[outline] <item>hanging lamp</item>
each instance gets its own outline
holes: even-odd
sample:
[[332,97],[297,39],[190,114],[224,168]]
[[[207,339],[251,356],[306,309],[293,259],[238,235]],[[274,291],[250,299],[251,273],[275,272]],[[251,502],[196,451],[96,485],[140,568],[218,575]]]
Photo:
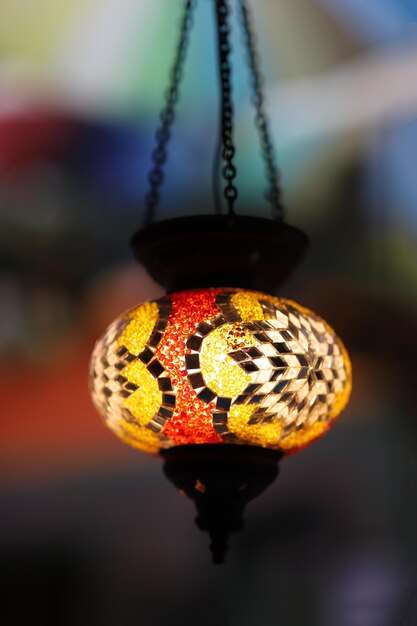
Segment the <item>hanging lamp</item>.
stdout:
[[96,407],[109,428],[125,442],[142,451],[163,457],[165,474],[181,492],[193,499],[197,508],[197,525],[210,534],[213,559],[217,564],[224,560],[229,534],[242,528],[245,505],[276,479],[279,459],[304,448],[327,432],[348,401],[351,387],[351,365],[345,348],[330,326],[315,313],[292,301],[273,295],[303,257],[308,240],[301,231],[284,223],[278,175],[264,104],[262,84],[248,0],[235,0],[244,36],[255,114],[268,181],[267,197],[272,209],[272,219],[235,215],[235,203],[237,199],[230,52],[230,0],[213,0],[217,25],[221,107],[221,127],[217,164],[224,181],[225,215],[217,196],[215,213],[154,222],[164,176],[164,169],[196,0],[186,0],[171,80],[157,133],[146,203],[145,225],[131,241],[137,259],[144,264],[153,278],[167,289],[166,297],[138,305],[116,319],[97,342],[91,360],[91,394]]

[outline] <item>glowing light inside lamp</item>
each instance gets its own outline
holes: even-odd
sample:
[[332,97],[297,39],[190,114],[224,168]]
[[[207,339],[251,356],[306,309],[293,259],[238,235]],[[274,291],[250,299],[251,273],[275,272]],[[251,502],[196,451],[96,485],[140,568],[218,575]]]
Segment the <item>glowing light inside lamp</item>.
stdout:
[[91,387],[94,403],[107,424],[122,440],[146,452],[157,454],[160,450],[183,444],[235,443],[267,447],[291,453],[305,446],[325,433],[348,402],[351,386],[351,365],[344,346],[327,323],[310,311],[291,301],[257,292],[232,289],[205,289],[177,293],[135,307],[113,322],[95,346],[91,363]]

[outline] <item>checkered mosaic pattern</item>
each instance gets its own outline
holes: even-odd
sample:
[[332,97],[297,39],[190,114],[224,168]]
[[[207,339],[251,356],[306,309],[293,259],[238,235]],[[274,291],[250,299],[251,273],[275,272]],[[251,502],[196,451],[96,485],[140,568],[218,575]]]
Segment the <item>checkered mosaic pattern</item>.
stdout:
[[[169,301],[162,301],[158,307],[158,319],[144,349],[137,355],[132,354],[124,345],[120,345],[119,338],[131,319],[130,311],[110,325],[102,337],[97,343],[93,352],[90,367],[90,389],[93,401],[99,412],[103,417],[110,428],[123,438],[131,439],[140,447],[142,433],[137,421],[129,409],[125,407],[124,400],[132,396],[141,387],[126,376],[126,371],[130,364],[138,360],[145,365],[149,376],[157,380],[158,387],[161,392],[161,400],[158,409],[144,428],[157,435],[158,449],[170,441],[162,435],[163,427],[172,416],[174,411],[176,396],[169,376],[155,354],[168,322],[171,305]],[[150,433],[144,438],[149,441]],[[128,426],[136,427],[137,432]]]

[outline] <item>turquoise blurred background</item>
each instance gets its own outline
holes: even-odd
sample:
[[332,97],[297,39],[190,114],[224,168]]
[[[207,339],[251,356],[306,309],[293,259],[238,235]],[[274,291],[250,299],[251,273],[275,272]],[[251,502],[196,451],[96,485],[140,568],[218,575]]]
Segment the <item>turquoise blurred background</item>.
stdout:
[[[353,360],[354,388],[351,404],[332,433],[306,451],[283,462],[278,482],[248,510],[246,531],[233,539],[228,563],[219,571],[210,565],[206,539],[193,525],[192,505],[179,497],[162,476],[160,462],[123,446],[104,428],[89,401],[87,381],[89,355],[96,338],[120,311],[163,292],[134,261],[127,242],[142,221],[151,150],[175,47],[182,4],[180,0],[3,0],[0,4],[0,478],[2,578],[6,601],[0,609],[2,625],[32,624],[116,626],[174,624],[250,625],[283,623],[287,626],[415,626],[417,622],[417,406],[416,387],[417,309],[417,3],[406,0],[252,0],[270,118],[281,173],[288,222],[306,230],[312,242],[306,260],[281,292],[318,312],[332,324],[347,345]],[[213,211],[212,165],[218,130],[218,97],[213,0],[198,0],[158,218]],[[237,212],[265,216],[263,163],[254,126],[242,43],[234,10],[233,48],[239,200]]]

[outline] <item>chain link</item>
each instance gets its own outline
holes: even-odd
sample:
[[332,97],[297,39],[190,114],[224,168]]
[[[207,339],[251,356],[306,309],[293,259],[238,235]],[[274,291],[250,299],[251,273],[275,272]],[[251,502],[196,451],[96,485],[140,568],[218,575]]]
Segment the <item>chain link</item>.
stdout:
[[145,197],[146,213],[146,223],[149,224],[153,220],[160,197],[160,188],[164,180],[164,166],[167,159],[167,146],[171,137],[171,129],[175,116],[175,108],[179,95],[179,87],[183,74],[184,64],[189,42],[189,36],[193,23],[193,15],[197,0],[185,0],[184,9],[180,24],[180,36],[176,52],[173,66],[170,73],[170,83],[166,95],[165,105],[160,115],[160,125],[155,135],[156,142],[156,146],[152,153],[152,158],[153,166],[148,174],[149,189]]
[[281,196],[281,191],[279,181],[279,175],[274,153],[273,143],[271,137],[268,120],[265,108],[265,104],[263,92],[263,77],[260,68],[260,61],[258,52],[256,48],[256,36],[254,32],[253,19],[248,2],[248,0],[238,0],[240,21],[242,26],[243,34],[246,47],[247,60],[250,71],[250,80],[252,92],[252,100],[255,110],[255,124],[259,132],[262,154],[265,162],[268,187],[266,194],[266,198],[272,207],[274,217],[279,220],[283,220],[283,210]]
[[224,164],[222,170],[222,174],[225,181],[224,195],[228,206],[229,215],[234,215],[234,205],[238,196],[238,192],[234,182],[237,172],[234,162],[235,152],[235,147],[233,141],[233,117],[234,113],[232,101],[231,67],[230,60],[231,47],[230,44],[229,11],[228,0],[216,0],[216,9],[218,32],[218,40],[220,72],[221,94],[221,127],[222,157]]

